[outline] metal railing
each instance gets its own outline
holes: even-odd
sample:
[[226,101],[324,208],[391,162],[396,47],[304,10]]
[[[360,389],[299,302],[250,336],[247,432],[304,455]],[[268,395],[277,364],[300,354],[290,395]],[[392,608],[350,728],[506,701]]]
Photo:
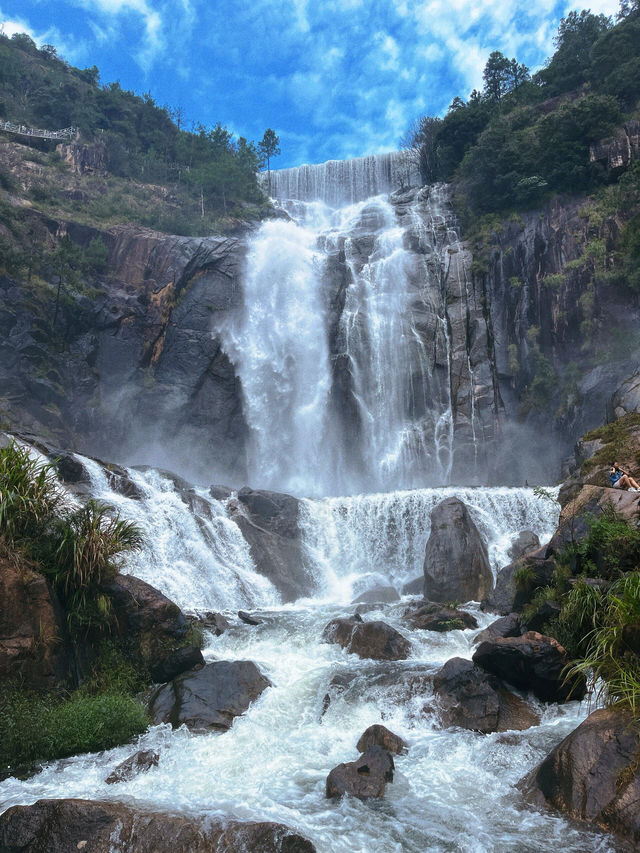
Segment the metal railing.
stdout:
[[74,138],[78,132],[78,128],[72,127],[54,131],[28,127],[24,125],[18,125],[8,121],[0,121],[0,131],[7,132],[30,137],[57,140],[69,140]]

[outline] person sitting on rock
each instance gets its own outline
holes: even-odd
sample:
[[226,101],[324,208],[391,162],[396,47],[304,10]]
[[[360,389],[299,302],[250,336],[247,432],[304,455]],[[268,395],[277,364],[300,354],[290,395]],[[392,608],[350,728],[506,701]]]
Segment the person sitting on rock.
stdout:
[[640,487],[637,481],[634,479],[626,472],[619,467],[618,463],[614,461],[611,464],[609,475],[609,479],[613,488],[618,488],[627,489],[631,491],[639,491]]

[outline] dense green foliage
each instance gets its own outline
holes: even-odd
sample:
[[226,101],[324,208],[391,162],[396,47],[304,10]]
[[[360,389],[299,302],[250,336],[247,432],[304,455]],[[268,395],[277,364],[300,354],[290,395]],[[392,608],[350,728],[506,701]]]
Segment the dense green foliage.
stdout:
[[609,506],[599,517],[588,517],[588,533],[583,539],[568,547],[556,557],[557,566],[551,584],[534,590],[529,575],[522,578],[530,584],[530,602],[523,610],[523,619],[530,619],[545,602],[552,601],[561,607],[559,616],[543,629],[564,645],[573,661],[572,675],[581,672],[592,675],[591,682],[606,703],[626,705],[640,719],[640,528],[619,515]]
[[0,769],[13,768],[30,762],[50,760],[79,753],[112,748],[145,731],[148,721],[142,705],[131,697],[109,692],[93,695],[78,690],[66,699],[51,695],[42,696],[5,685],[0,700],[0,729],[4,735],[0,739]]
[[[108,174],[170,189],[177,209],[164,221],[148,211],[146,224],[182,233],[205,231],[219,218],[229,216],[244,218],[251,214],[251,208],[264,203],[264,196],[257,184],[256,174],[262,163],[262,156],[256,145],[241,137],[237,139],[220,123],[210,129],[198,123],[190,130],[184,130],[182,110],[158,106],[148,92],[141,97],[121,88],[118,82],[100,86],[98,68],[78,69],[59,58],[51,44],[39,49],[26,34],[17,34],[10,39],[0,34],[0,118],[26,126],[54,130],[72,126],[80,129],[82,141],[100,146]],[[39,204],[62,200],[55,197],[55,189],[42,182],[31,190],[31,199]],[[18,137],[45,154],[54,150],[55,142]],[[92,212],[97,220],[109,218],[109,202],[102,192],[102,211],[97,199]],[[127,198],[119,198],[125,219],[140,221],[143,211],[127,210]],[[11,175],[5,173],[0,182],[5,189],[11,189]]]
[[[430,178],[455,182],[459,204],[473,214],[533,206],[556,192],[583,193],[620,177],[617,173],[610,174],[601,163],[589,162],[589,146],[611,135],[627,116],[633,116],[640,97],[638,82],[640,70],[640,12],[636,6],[625,10],[616,26],[604,16],[587,12],[570,12],[560,23],[554,55],[540,72],[530,78],[526,67],[494,50],[484,70],[484,90],[472,92],[466,104],[460,97],[453,100],[447,115],[430,128],[431,136],[423,133],[428,118],[419,120],[412,139],[415,146],[429,149],[424,161],[432,163]],[[636,256],[640,253],[637,222],[627,238],[630,252]]]
[[0,450],[0,538],[7,547],[20,552],[36,562],[42,572],[51,579],[65,609],[68,626],[73,636],[78,637],[108,629],[111,619],[110,599],[105,587],[114,580],[118,570],[118,559],[122,553],[141,547],[141,533],[136,526],[113,515],[109,506],[92,501],[80,508],[74,508],[66,501],[54,475],[54,466],[34,459],[28,450],[13,442]]

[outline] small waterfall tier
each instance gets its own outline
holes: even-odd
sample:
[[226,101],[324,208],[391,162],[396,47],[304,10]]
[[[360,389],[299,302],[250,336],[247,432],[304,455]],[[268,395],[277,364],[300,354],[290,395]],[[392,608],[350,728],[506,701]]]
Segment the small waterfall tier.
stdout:
[[421,181],[415,160],[408,151],[395,151],[386,153],[344,160],[331,160],[324,163],[271,171],[269,189],[267,174],[261,176],[263,188],[269,192],[272,198],[280,200],[321,201],[333,207],[337,207],[358,202],[377,195],[386,194],[411,186],[420,186]]

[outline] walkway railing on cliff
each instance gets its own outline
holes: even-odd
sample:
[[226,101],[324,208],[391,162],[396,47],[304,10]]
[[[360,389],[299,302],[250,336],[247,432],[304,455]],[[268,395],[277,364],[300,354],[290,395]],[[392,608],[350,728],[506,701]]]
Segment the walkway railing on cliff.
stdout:
[[72,127],[54,131],[27,127],[28,126],[14,124],[8,121],[0,121],[0,131],[7,132],[30,137],[57,140],[69,140],[75,138],[78,132],[78,128]]

